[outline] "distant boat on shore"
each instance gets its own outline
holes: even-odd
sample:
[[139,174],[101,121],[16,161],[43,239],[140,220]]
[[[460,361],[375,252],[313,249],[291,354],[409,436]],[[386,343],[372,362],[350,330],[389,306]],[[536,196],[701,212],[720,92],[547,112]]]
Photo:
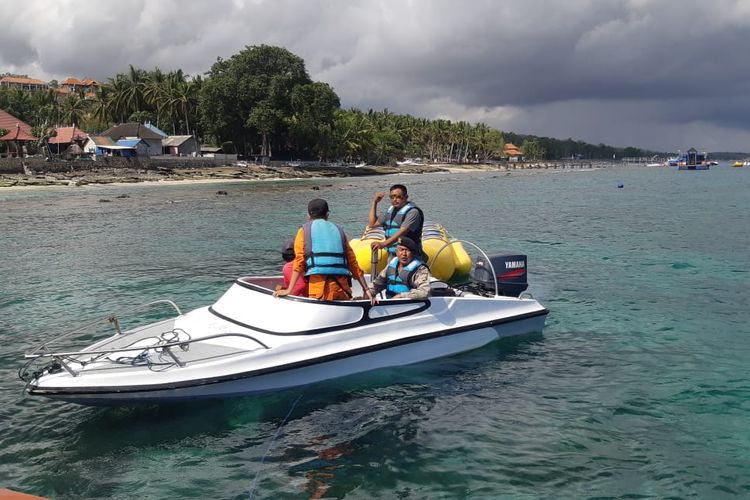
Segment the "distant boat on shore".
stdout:
[[396,164],[400,166],[405,165],[421,165],[422,163],[421,158],[417,158],[413,159],[408,158],[403,161],[397,161]]

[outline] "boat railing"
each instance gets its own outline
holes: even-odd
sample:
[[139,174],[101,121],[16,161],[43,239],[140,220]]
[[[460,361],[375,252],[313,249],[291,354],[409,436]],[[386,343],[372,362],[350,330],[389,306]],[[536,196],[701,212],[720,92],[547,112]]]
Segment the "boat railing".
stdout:
[[122,335],[120,324],[120,318],[125,315],[159,304],[168,304],[177,312],[177,316],[181,316],[182,313],[178,306],[172,301],[167,299],[161,299],[137,306],[123,311],[118,316],[115,312],[87,323],[73,330],[64,333],[50,340],[43,342],[32,349],[29,355],[33,355],[41,350],[48,350],[50,345],[54,344],[72,335],[83,332],[97,325],[104,323],[109,323],[113,325],[117,335]]
[[428,262],[428,268],[437,262],[437,258],[445,249],[454,244],[460,243],[463,244],[468,244],[480,252],[485,259],[486,264],[490,266],[494,282],[494,295],[499,297],[499,286],[496,273],[491,261],[487,254],[477,245],[469,241],[456,239],[448,242],[442,247],[436,253]]
[[[125,346],[116,348],[92,350],[34,353],[25,354],[24,358],[30,360],[19,373],[20,378],[24,381],[29,366],[36,360],[48,358],[56,362],[72,376],[76,377],[81,372],[70,365],[73,363],[80,364],[82,368],[89,363],[114,354],[126,352],[130,353],[136,350],[143,352],[164,352],[181,368],[186,366],[185,362],[178,357],[172,348],[177,347],[183,351],[188,351],[190,344],[223,338],[234,337],[244,338],[251,341],[266,349],[271,348],[252,336],[243,333],[226,332],[202,337],[139,346]],[[83,356],[87,356],[86,360],[78,359]],[[246,352],[242,350],[237,352]]]

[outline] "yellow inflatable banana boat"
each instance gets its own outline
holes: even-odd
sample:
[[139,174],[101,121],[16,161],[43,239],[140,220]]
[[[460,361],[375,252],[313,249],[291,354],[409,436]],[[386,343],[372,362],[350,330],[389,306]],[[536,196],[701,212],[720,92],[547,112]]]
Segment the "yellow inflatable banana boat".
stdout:
[[[456,240],[452,240],[443,226],[437,223],[425,222],[422,233],[422,246],[428,258],[427,263],[433,276],[442,281],[453,283],[461,283],[468,279],[472,265],[472,260],[460,242]],[[384,231],[380,228],[371,228],[367,227],[360,238],[351,239],[350,244],[356,256],[359,267],[366,272],[370,273],[372,269],[372,257],[371,243],[377,241],[381,241],[385,239]],[[389,261],[387,249],[379,249],[377,255],[377,274],[381,271]]]
[[[373,228],[367,227],[361,237],[350,240],[350,245],[356,256],[359,267],[366,273],[372,273],[372,262],[373,258],[372,254],[371,243],[385,240],[385,234],[382,228]],[[379,249],[377,252],[377,269],[376,274],[383,270],[388,263],[388,254],[387,249]]]

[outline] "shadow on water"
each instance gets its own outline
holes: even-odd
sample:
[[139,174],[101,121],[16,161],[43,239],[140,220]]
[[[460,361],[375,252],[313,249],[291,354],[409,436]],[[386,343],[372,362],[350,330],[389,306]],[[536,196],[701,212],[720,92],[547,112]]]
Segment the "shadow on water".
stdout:
[[[491,394],[499,388],[493,381],[509,362],[519,357],[535,356],[535,346],[544,340],[540,333],[517,338],[501,340],[483,348],[457,355],[408,366],[386,369],[337,380],[325,385],[310,386],[295,411],[296,420],[289,423],[285,432],[291,437],[281,440],[270,462],[285,464],[283,476],[298,479],[297,488],[306,492],[311,498],[330,497],[342,498],[356,489],[366,495],[373,482],[370,474],[374,466],[377,470],[377,487],[409,497],[409,488],[403,486],[404,471],[409,470],[408,476],[420,476],[428,484],[436,484],[451,497],[465,495],[467,486],[436,472],[435,464],[429,464],[434,453],[422,439],[426,430],[443,425],[444,419],[469,422],[477,408],[486,408]],[[260,491],[285,492],[284,480],[277,475],[261,482]]]

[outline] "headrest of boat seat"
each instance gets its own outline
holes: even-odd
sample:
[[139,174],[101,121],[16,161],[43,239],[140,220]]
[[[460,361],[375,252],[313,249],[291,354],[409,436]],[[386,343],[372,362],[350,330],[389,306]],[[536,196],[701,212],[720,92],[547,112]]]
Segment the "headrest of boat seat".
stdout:
[[418,251],[416,243],[410,238],[408,237],[403,236],[399,238],[398,243],[399,246],[403,246],[415,253]]

